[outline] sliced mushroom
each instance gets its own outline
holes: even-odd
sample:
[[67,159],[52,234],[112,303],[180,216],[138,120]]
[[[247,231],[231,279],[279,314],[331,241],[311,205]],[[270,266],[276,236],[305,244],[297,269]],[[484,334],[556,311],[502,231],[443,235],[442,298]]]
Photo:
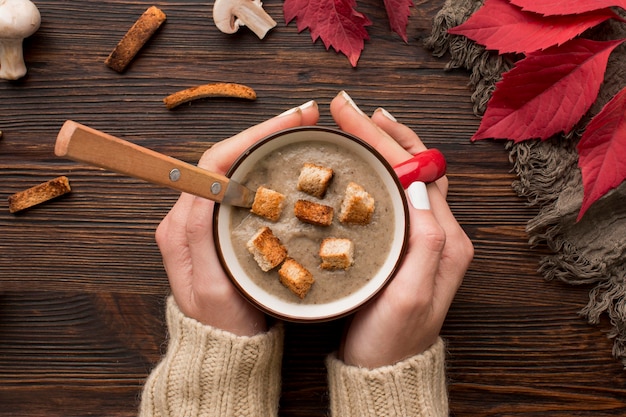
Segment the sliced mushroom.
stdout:
[[237,32],[240,26],[246,26],[256,34],[260,39],[264,38],[268,31],[272,29],[277,24],[272,17],[268,15],[262,7],[262,2],[259,0],[215,0],[213,8],[213,19],[218,29],[224,33],[231,34]]
[[39,29],[41,21],[41,17],[38,8],[29,0],[0,0],[0,78],[4,79],[13,80],[19,79],[25,75],[27,71],[24,61],[23,54],[23,39],[29,37]]

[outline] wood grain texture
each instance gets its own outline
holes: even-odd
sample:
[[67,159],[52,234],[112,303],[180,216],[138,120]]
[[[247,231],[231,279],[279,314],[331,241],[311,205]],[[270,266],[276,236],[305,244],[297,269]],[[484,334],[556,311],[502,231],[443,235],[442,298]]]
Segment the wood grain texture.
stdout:
[[[139,14],[152,4],[127,0],[79,1],[36,0],[42,16],[41,29],[24,43],[28,75],[18,82],[0,81],[0,178],[0,300],[0,415],[40,416],[95,415],[135,416],[143,381],[165,348],[164,301],[169,286],[154,239],[155,228],[177,199],[177,192],[53,156],[56,133],[68,118],[193,164],[212,143],[314,98],[319,101],[322,125],[334,125],[327,111],[331,99],[344,88],[368,114],[380,106],[417,131],[428,146],[439,148],[448,159],[451,208],[475,244],[476,255],[442,331],[448,343],[450,402],[453,416],[618,416],[626,414],[626,373],[612,356],[607,323],[590,327],[576,313],[587,303],[588,289],[546,281],[536,273],[544,247],[529,248],[524,227],[535,212],[511,190],[511,165],[502,142],[469,143],[479,121],[472,113],[467,72],[444,71],[445,59],[435,59],[421,45],[443,0],[417,0],[410,19],[408,45],[391,33],[381,1],[361,0],[358,8],[371,19],[370,36],[357,68],[353,70],[345,57],[311,42],[308,32],[298,34],[294,24],[284,25],[281,2],[264,2],[264,7],[279,23],[262,42],[245,28],[235,35],[223,35],[212,25],[210,4],[198,1],[165,1],[155,4],[167,14],[167,20],[121,75],[105,66],[103,61]],[[325,416],[327,401],[324,357],[338,347],[343,325],[341,321],[311,325],[287,325],[280,416]],[[175,91],[210,82],[238,82],[253,87],[259,97],[253,102],[220,98],[202,99],[167,111],[162,99]],[[7,196],[61,175],[69,176],[72,193],[18,214],[8,213]]]

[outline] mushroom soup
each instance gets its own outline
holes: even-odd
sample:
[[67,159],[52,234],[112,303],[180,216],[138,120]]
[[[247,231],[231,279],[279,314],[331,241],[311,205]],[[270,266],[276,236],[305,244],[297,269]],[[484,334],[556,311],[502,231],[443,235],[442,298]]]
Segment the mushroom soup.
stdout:
[[[278,221],[273,222],[251,213],[248,209],[238,208],[232,211],[231,221],[232,239],[237,258],[245,271],[259,287],[290,302],[310,304],[321,304],[341,298],[360,288],[376,274],[388,256],[393,238],[394,214],[390,196],[381,179],[367,163],[342,146],[324,142],[300,142],[279,148],[257,163],[242,183],[253,190],[263,186],[282,193],[285,197],[283,212]],[[269,227],[287,249],[289,257],[294,259],[306,268],[313,275],[315,282],[305,298],[301,300],[279,282],[278,268],[263,272],[246,247],[246,243],[263,226]],[[375,200],[375,209],[369,225],[342,224],[338,219],[342,200],[347,186],[350,181],[360,184]],[[354,264],[347,269],[327,270],[320,267],[319,247],[323,239],[328,237],[345,238],[352,240],[354,247]],[[300,171],[305,163],[311,163],[330,168],[334,171],[334,175],[323,198],[317,198],[298,190],[297,185]],[[307,200],[333,207],[334,216],[331,226],[318,226],[302,222],[294,216],[294,205],[297,200]]]

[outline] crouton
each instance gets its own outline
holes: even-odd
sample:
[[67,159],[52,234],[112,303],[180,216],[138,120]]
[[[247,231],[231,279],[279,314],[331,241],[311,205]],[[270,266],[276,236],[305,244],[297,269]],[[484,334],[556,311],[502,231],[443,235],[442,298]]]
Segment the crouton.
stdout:
[[294,214],[300,221],[311,224],[321,226],[330,226],[332,222],[334,211],[332,207],[305,200],[299,200],[295,202],[294,210]]
[[262,227],[247,243],[247,247],[250,252],[261,269],[266,272],[276,267],[282,263],[287,256],[287,249],[282,244],[279,238],[275,236],[269,227]]
[[281,215],[284,205],[285,195],[271,189],[261,186],[257,189],[251,209],[251,212],[274,222],[278,221]]
[[300,173],[297,185],[297,189],[318,198],[323,198],[330,182],[333,176],[333,169],[309,163],[304,163],[303,167]]
[[353,265],[354,247],[352,240],[344,238],[325,238],[320,245],[319,254],[322,261],[320,265],[322,269],[332,270],[339,269],[347,269]]
[[351,223],[364,225],[370,223],[375,207],[375,200],[366,192],[364,188],[354,182],[350,182],[347,187],[341,206],[340,211],[339,220],[344,223]]
[[292,258],[287,258],[279,270],[280,282],[301,299],[305,297],[309,291],[315,280],[312,274],[304,267]]

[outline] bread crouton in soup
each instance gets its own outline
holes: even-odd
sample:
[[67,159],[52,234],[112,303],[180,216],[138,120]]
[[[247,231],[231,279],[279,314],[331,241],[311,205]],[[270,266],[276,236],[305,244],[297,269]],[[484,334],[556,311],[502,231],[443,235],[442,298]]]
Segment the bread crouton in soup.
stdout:
[[331,206],[321,204],[305,200],[297,200],[294,206],[294,214],[300,221],[319,226],[330,226],[333,218],[334,210]]
[[304,299],[313,284],[314,284],[315,280],[312,274],[303,266],[293,259],[287,258],[279,270],[280,282],[287,288],[301,299]]
[[341,204],[341,208],[339,216],[339,221],[346,223],[360,224],[363,225],[370,223],[375,207],[375,199],[360,185],[354,182],[350,182],[346,188],[344,198]]
[[354,244],[350,239],[338,238],[325,238],[320,245],[319,255],[321,259],[321,263],[320,267],[324,269],[346,269],[353,265],[354,261]]
[[250,252],[261,269],[266,272],[278,266],[283,262],[287,255],[287,250],[284,245],[282,245],[279,238],[275,236],[269,227],[262,227],[247,243],[247,247]]
[[317,198],[323,198],[333,176],[333,169],[310,163],[305,163],[301,169],[297,185],[297,189]]
[[254,200],[251,208],[251,212],[274,222],[278,221],[282,213],[283,207],[284,207],[285,195],[271,189],[261,186],[259,186],[256,191]]

